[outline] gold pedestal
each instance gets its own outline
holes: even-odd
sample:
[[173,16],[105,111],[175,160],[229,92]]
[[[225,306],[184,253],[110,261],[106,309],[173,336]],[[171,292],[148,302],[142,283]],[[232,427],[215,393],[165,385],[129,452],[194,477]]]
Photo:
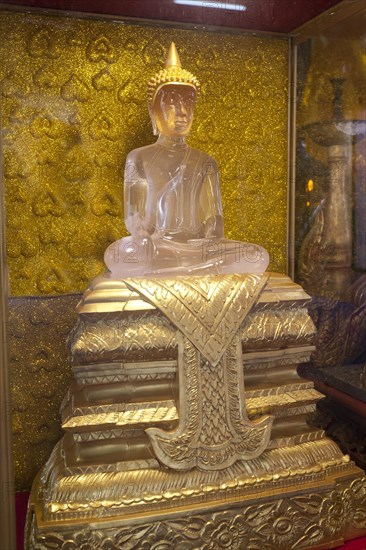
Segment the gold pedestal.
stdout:
[[297,364],[308,361],[313,350],[314,327],[305,307],[309,296],[286,276],[272,274],[269,278],[256,275],[233,275],[157,281],[96,279],[79,304],[79,320],[70,338],[74,380],[61,408],[65,435],[34,482],[30,502],[26,540],[28,548],[93,549],[246,549],[331,548],[366,531],[366,482],[363,474],[322,431],[308,426],[305,419],[321,395],[297,375]]

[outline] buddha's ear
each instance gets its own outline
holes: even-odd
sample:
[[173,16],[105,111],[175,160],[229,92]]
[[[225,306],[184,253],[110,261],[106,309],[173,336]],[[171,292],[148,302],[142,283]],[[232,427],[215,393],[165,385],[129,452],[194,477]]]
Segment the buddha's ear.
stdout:
[[156,120],[154,114],[151,114],[152,130],[153,128],[153,135],[158,135],[158,131],[156,123]]
[[158,131],[156,121],[154,110],[149,106],[149,113],[152,125],[153,133],[153,135],[158,135]]

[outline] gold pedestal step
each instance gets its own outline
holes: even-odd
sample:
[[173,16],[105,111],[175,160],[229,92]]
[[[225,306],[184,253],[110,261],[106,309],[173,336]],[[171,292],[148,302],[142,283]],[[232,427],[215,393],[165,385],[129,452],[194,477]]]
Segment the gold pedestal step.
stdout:
[[222,470],[212,471],[194,469],[187,471],[179,471],[163,468],[158,465],[144,463],[143,458],[136,457],[136,468],[127,471],[122,453],[114,469],[105,470],[92,464],[83,466],[82,470],[74,472],[65,466],[63,459],[65,441],[57,446],[42,474],[38,490],[45,499],[44,519],[51,521],[84,519],[94,515],[97,508],[100,519],[125,513],[129,515],[170,507],[182,507],[194,505],[204,497],[206,504],[224,498],[227,493],[240,499],[254,491],[267,490],[282,487],[285,492],[295,484],[305,485],[316,482],[321,483],[328,476],[345,477],[359,475],[360,471],[341,452],[335,443],[324,437],[317,441],[307,442],[292,446],[266,450],[258,458],[248,461],[238,461],[232,466]]
[[[286,550],[290,548],[328,550],[366,532],[364,521],[366,482],[362,472],[337,454],[331,443],[318,443],[318,450],[304,445],[302,458],[293,448],[266,452],[266,456],[262,458],[262,471],[258,466],[258,461],[245,472],[242,462],[227,471],[206,473],[195,471],[174,476],[173,472],[150,469],[137,472],[108,472],[101,475],[85,473],[79,476],[63,476],[58,467],[62,462],[56,452],[52,459],[54,471],[44,472],[36,478],[31,495],[26,538],[26,550],[39,550],[83,547],[114,550],[182,547],[192,550],[261,547],[271,550]],[[306,454],[314,456],[307,469],[296,467]],[[324,457],[334,455],[330,461]],[[280,469],[283,463],[288,469]]]
[[[128,288],[124,281],[114,281],[101,277],[96,279],[85,293],[78,307],[79,320],[69,340],[70,354],[74,365],[117,362],[130,363],[177,359],[176,329],[165,316],[150,303]],[[247,316],[242,328],[243,351],[261,351],[270,345],[272,351],[288,348],[314,345],[315,328],[307,312],[305,305],[310,299],[300,286],[292,282],[288,277],[277,274],[271,274],[255,305]]]
[[[110,470],[113,464],[122,463],[125,469],[134,469],[157,464],[145,429],[151,427],[162,427],[167,431],[174,429],[179,421],[177,402],[178,391],[177,360],[130,363],[117,362],[73,366],[74,381],[62,406],[62,426],[66,434],[63,447],[67,472],[79,472],[85,467],[100,471],[103,467]],[[309,428],[306,422],[306,415],[314,410],[315,404],[321,397],[310,382],[301,379],[297,373],[297,364],[308,361],[314,346],[299,346],[291,348],[245,352],[243,356],[247,416],[252,420],[268,414],[274,417],[272,432],[268,448],[274,448],[319,440],[324,435],[322,431]]]

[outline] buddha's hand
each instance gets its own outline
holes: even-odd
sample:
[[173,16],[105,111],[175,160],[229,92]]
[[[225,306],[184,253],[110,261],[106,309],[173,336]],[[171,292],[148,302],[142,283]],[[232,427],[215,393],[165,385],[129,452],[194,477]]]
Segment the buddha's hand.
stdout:
[[131,236],[131,240],[129,244],[130,247],[133,247],[135,255],[139,263],[146,265],[151,265],[154,256],[155,248],[151,236],[146,230],[140,229]]
[[145,230],[140,230],[132,235],[123,238],[111,244],[107,249],[105,253],[104,259],[107,266],[113,273],[117,273],[125,275],[131,273],[143,272],[145,267],[151,265],[155,250],[151,237]]

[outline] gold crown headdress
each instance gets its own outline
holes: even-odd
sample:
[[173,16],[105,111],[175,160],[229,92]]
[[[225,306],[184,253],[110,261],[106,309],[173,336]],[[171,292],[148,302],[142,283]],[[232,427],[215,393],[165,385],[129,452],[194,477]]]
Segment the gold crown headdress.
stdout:
[[200,90],[200,85],[198,79],[190,72],[182,68],[178,53],[174,42],[172,42],[170,46],[166,63],[165,68],[161,70],[154,76],[150,80],[148,84],[147,96],[148,96],[149,109],[151,109],[154,103],[154,101],[158,92],[163,86],[171,84],[186,85],[194,88],[198,97]]

